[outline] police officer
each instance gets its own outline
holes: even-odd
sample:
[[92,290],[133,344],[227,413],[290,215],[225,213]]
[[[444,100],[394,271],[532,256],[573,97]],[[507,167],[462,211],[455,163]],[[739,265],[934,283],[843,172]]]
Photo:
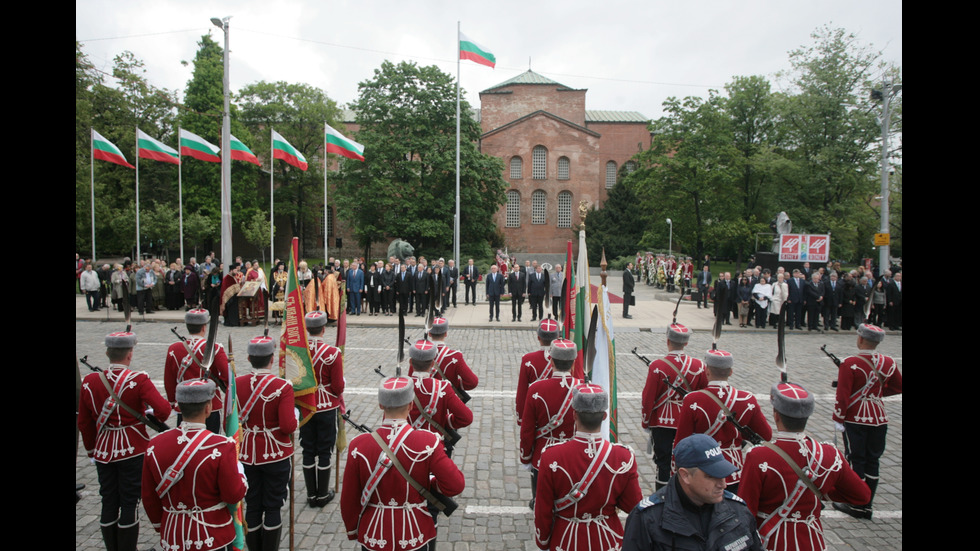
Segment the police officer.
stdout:
[[883,341],[885,333],[880,327],[862,323],[858,328],[857,342],[858,354],[846,358],[840,365],[833,418],[839,430],[844,432],[845,452],[855,472],[864,479],[871,491],[871,498],[864,504],[855,507],[845,503],[835,503],[834,508],[856,518],[872,519],[872,502],[879,482],[879,462],[885,448],[888,418],[881,397],[902,394],[902,376],[893,358],[878,353],[876,348]]
[[211,410],[216,388],[215,382],[197,379],[183,382],[175,389],[175,396],[183,415],[183,421],[179,427],[160,434],[152,439],[144,461],[142,494],[144,509],[159,535],[162,549],[181,551],[221,549],[229,551],[235,536],[234,518],[226,505],[240,502],[246,494],[247,486],[242,465],[237,461],[235,440],[211,432],[205,425]]
[[339,349],[324,342],[323,337],[328,317],[324,311],[316,311],[306,314],[305,319],[314,374],[317,382],[315,397],[316,412],[300,427],[300,443],[303,450],[303,471],[309,506],[314,507],[323,507],[335,498],[335,493],[329,486],[331,467],[331,454],[336,444],[338,419],[337,410],[343,403],[342,395],[345,388],[342,356]]
[[149,440],[145,425],[139,418],[143,415],[151,415],[162,422],[170,416],[171,406],[161,395],[147,373],[129,370],[137,340],[132,332],[114,332],[105,337],[106,354],[110,363],[106,371],[88,374],[82,382],[78,427],[88,456],[97,468],[102,501],[100,523],[103,539],[109,551],[135,551],[139,532],[137,508],[140,498],[143,461]]
[[721,549],[731,551],[763,549],[752,514],[739,497],[725,489],[727,477],[736,471],[736,466],[727,461],[717,441],[705,434],[694,434],[681,440],[675,448],[675,462],[678,469],[668,484],[649,497],[642,500],[627,517],[622,551],[710,550]]
[[247,349],[249,362],[253,368],[253,373],[236,377],[236,387],[243,435],[240,448],[240,456],[249,484],[246,500],[245,520],[248,527],[246,543],[251,551],[274,551],[278,549],[282,527],[281,510],[287,496],[288,484],[292,463],[293,446],[290,435],[296,431],[298,413],[295,408],[292,384],[270,372],[277,343],[271,338],[264,335],[250,339]]

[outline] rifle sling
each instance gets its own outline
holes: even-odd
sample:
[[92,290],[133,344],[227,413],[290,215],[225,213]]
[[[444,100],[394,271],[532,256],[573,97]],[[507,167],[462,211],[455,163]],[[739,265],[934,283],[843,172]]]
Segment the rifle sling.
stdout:
[[406,481],[417,491],[431,504],[441,511],[444,511],[445,505],[436,498],[430,491],[426,489],[416,480],[409,474],[399,460],[377,432],[372,432],[371,435],[391,461],[394,466]]
[[121,407],[136,418],[140,422],[149,427],[160,432],[160,429],[154,424],[148,420],[146,416],[136,411],[127,404],[121,400],[109,383],[104,372],[100,372],[99,377],[112,398],[119,407]]

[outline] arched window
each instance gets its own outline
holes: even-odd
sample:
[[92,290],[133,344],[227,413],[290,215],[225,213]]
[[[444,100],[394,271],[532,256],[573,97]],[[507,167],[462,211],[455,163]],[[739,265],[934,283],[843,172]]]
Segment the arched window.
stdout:
[[568,158],[564,156],[558,159],[557,168],[557,180],[568,180],[570,176],[570,162]]
[[543,146],[539,145],[539,146],[534,147],[532,155],[532,175],[533,179],[547,179],[547,149]]
[[506,215],[506,227],[520,227],[520,206],[521,199],[519,191],[513,190],[508,190],[506,194],[507,198]]
[[637,166],[635,162],[631,160],[632,161],[627,161],[624,166],[625,166],[625,169],[628,174],[633,172],[636,170]]
[[535,190],[532,195],[532,224],[546,224],[546,192],[542,190]]
[[615,162],[610,160],[606,164],[606,177],[605,177],[607,189],[612,188],[616,184],[617,174],[617,166]]
[[510,161],[510,179],[521,179],[523,166],[522,158],[518,156],[513,156]]
[[558,194],[558,213],[557,218],[558,222],[557,227],[562,228],[571,228],[572,198],[572,193],[568,191],[563,191]]

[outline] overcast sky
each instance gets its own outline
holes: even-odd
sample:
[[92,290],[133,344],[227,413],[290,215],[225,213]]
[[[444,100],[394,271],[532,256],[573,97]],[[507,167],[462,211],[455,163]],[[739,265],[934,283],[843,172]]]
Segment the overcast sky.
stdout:
[[490,50],[498,61],[495,69],[463,61],[460,78],[468,101],[478,107],[478,92],[530,69],[570,87],[588,89],[587,109],[638,111],[653,120],[662,115],[661,104],[670,96],[706,95],[709,88],[720,89],[736,75],[766,75],[781,90],[774,73],[789,69],[788,51],[812,43],[810,35],[819,26],[842,27],[883,52],[886,61],[902,67],[902,3],[897,0],[740,0],[736,1],[502,0],[493,1],[403,0],[170,0],[126,2],[105,0],[76,0],[76,38],[97,68],[111,73],[113,56],[128,49],[146,64],[147,78],[153,85],[183,92],[193,68],[180,63],[193,60],[200,36],[209,32],[216,41],[223,43],[222,33],[209,22],[211,17],[231,16],[231,89],[261,80],[303,82],[323,89],[341,105],[356,100],[358,83],[370,79],[383,60],[411,60],[456,75],[456,33],[458,20],[464,33]]

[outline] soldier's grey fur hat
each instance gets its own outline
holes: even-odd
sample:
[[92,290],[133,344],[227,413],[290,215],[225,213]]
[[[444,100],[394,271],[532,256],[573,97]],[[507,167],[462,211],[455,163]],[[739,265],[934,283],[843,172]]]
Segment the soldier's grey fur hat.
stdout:
[[608,395],[602,386],[595,384],[579,384],[573,390],[572,407],[575,411],[593,413],[604,412],[608,409],[609,403]]
[[216,386],[214,382],[209,380],[194,379],[182,382],[176,389],[176,401],[179,403],[185,403],[189,404],[196,403],[205,403],[211,401],[215,394],[215,390]]
[[415,387],[413,378],[406,377],[389,377],[380,383],[378,394],[379,404],[383,407],[387,408],[404,406],[412,402],[415,395]]
[[134,348],[137,343],[137,339],[135,333],[123,331],[121,332],[117,332],[111,333],[105,337],[105,346],[108,348]]
[[869,324],[860,324],[857,330],[858,335],[866,340],[878,343],[883,341],[885,334],[884,330],[877,326]]
[[447,333],[449,325],[447,319],[443,317],[435,317],[433,320],[433,324],[429,332],[430,335],[444,335]]
[[437,348],[431,341],[420,339],[413,344],[409,349],[409,355],[410,359],[422,362],[426,362],[434,360],[437,354]]
[[549,318],[542,319],[537,330],[537,337],[542,340],[551,341],[558,337],[559,333],[559,326],[556,320]]
[[207,309],[197,308],[189,310],[185,314],[185,323],[191,325],[205,325],[209,323],[210,319],[210,314]]
[[717,369],[732,369],[734,362],[732,354],[726,351],[716,349],[707,351],[705,358],[705,364],[709,367]]
[[800,385],[793,383],[777,383],[772,386],[770,396],[773,409],[783,415],[795,418],[807,418],[811,416],[814,410],[815,401],[813,395]]
[[327,316],[325,312],[317,310],[318,311],[313,311],[306,314],[304,319],[306,328],[309,329],[322,327],[326,325],[327,321]]
[[577,349],[575,344],[573,341],[565,339],[555,339],[552,343],[550,349],[550,356],[556,360],[575,360],[577,356]]
[[681,324],[673,324],[667,327],[667,339],[673,343],[686,345],[689,341],[689,339],[693,331]]
[[274,355],[276,347],[276,343],[273,338],[265,336],[259,336],[251,339],[248,344],[247,349],[247,355],[255,357]]

